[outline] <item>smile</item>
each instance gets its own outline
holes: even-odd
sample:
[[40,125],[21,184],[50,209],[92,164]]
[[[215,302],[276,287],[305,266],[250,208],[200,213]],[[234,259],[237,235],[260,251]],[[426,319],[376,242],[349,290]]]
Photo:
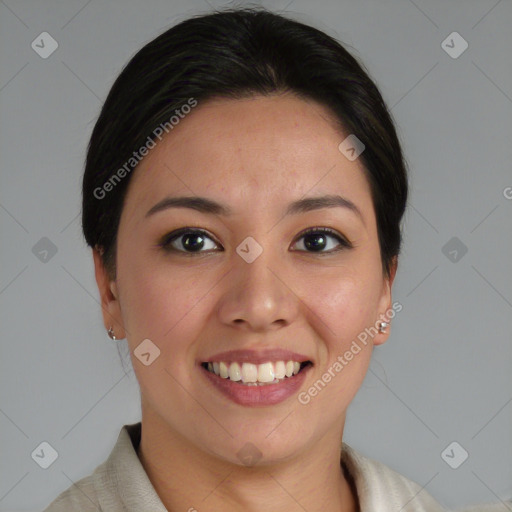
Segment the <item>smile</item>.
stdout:
[[286,361],[282,360],[276,361],[268,361],[261,364],[256,364],[248,362],[228,362],[222,361],[208,362],[204,362],[200,365],[211,373],[216,375],[223,379],[228,379],[241,385],[254,386],[263,386],[273,384],[278,384],[298,374],[306,367],[311,365],[310,361],[301,362],[290,360]]

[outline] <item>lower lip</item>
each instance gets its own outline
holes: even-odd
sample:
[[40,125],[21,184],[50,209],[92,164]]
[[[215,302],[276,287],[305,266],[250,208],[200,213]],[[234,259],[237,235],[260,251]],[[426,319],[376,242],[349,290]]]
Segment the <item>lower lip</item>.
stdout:
[[252,386],[245,385],[220,377],[201,366],[199,367],[213,386],[221,392],[228,398],[239,405],[250,406],[265,406],[277,404],[285,400],[296,393],[300,388],[303,383],[307,373],[311,366],[309,365],[304,368],[297,374],[292,377],[286,378],[281,383]]

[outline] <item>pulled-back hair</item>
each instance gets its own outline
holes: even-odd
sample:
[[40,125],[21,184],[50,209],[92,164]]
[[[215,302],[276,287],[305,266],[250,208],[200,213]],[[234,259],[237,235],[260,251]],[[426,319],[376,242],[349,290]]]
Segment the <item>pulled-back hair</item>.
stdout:
[[133,155],[141,147],[157,139],[155,128],[170,125],[169,120],[193,101],[200,102],[219,97],[237,99],[257,95],[266,95],[289,92],[316,101],[329,109],[340,128],[340,134],[354,134],[366,147],[360,157],[370,188],[376,219],[383,271],[388,277],[393,258],[399,254],[401,245],[400,222],[406,206],[408,190],[406,166],[393,122],[379,90],[360,64],[340,43],[320,30],[263,9],[239,8],[190,18],[169,29],[144,46],[127,64],[113,84],[93,130],[89,144],[83,181],[82,227],[88,246],[101,248],[103,261],[111,277],[115,278],[116,244],[118,228],[126,190],[138,161]]

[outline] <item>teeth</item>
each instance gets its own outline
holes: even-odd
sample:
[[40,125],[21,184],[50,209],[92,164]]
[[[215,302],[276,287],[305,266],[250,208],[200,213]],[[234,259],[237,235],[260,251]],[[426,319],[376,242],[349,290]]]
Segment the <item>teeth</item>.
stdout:
[[221,362],[219,364],[219,373],[222,378],[227,378],[228,376],[228,368],[226,364],[227,363]]
[[258,382],[271,382],[275,379],[273,363],[269,362],[268,363],[260,364],[258,367],[258,379],[257,377]]
[[258,369],[257,365],[249,363],[243,363],[241,373],[242,381],[245,383],[253,383],[257,382],[258,378]]
[[229,376],[230,380],[235,381],[240,381],[242,378],[240,365],[238,363],[234,362],[233,364],[232,362],[229,368]]
[[274,369],[275,377],[278,379],[282,379],[285,377],[286,373],[286,367],[284,361],[277,361],[274,365]]
[[229,363],[225,362],[208,362],[207,367],[208,371],[214,373],[224,379],[228,379],[248,385],[253,385],[273,383],[278,383],[284,379],[295,375],[300,372],[301,363],[296,361],[284,361],[268,362],[258,365],[245,362],[241,364],[236,362]]

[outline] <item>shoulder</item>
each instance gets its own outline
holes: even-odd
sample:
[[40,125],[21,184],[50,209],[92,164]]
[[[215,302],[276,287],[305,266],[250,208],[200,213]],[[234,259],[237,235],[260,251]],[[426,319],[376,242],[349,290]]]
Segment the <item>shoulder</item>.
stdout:
[[141,422],[136,424],[124,425],[121,429],[117,440],[108,458],[102,463],[96,467],[92,474],[79,480],[56,497],[43,512],[96,512],[103,511],[116,512],[126,510],[142,510],[147,503],[153,511],[165,511],[144,470],[137,456],[136,449],[140,441]]
[[423,487],[380,462],[365,456],[343,442],[341,458],[342,463],[353,478],[360,503],[361,512],[369,512],[376,509],[382,512],[393,512],[397,510],[404,512],[447,512],[447,509],[434,499]]
[[97,512],[101,509],[94,484],[94,473],[81,479],[60,494],[45,508],[43,512],[70,512],[74,511],[89,512]]
[[508,510],[512,511],[512,500],[510,501],[491,504],[484,504],[476,505],[466,508],[460,508],[462,509],[457,508],[454,512],[505,512]]
[[436,500],[426,491],[424,487],[402,475],[380,462],[365,456],[343,443],[342,454],[342,464],[346,466],[349,472],[353,476],[360,501],[361,512],[371,512],[375,510],[382,512],[394,512],[398,510],[402,512],[504,512],[508,510],[512,511],[512,500],[496,503],[491,503],[448,509]]

